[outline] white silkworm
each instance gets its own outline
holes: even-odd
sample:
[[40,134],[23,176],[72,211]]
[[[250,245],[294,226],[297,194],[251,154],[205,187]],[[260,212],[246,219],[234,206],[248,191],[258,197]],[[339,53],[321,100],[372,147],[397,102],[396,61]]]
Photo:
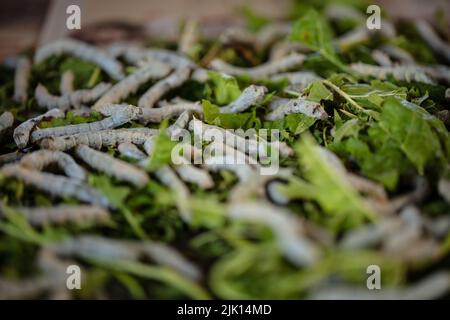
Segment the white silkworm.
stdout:
[[17,62],[15,71],[14,86],[14,97],[13,99],[17,102],[22,103],[26,102],[30,75],[31,73],[31,63],[29,59],[25,57],[20,57]]
[[54,207],[42,207],[28,208],[22,207],[12,209],[24,215],[29,223],[34,226],[42,226],[48,224],[62,224],[74,222],[75,223],[80,223],[100,221],[105,221],[109,216],[109,212],[103,208],[94,206],[82,205],[61,205]]
[[303,53],[308,52],[308,48],[302,44],[297,42],[293,42],[284,40],[273,45],[271,49],[270,48],[269,59],[271,61],[277,61],[293,53]]
[[442,40],[439,36],[427,22],[423,20],[419,20],[415,25],[417,30],[421,36],[434,51],[439,54],[447,60],[447,62],[450,62],[450,46]]
[[199,33],[199,26],[197,21],[193,19],[189,19],[185,24],[182,33],[180,37],[178,48],[178,51],[183,54],[189,54],[192,50],[197,42],[198,42],[200,34]]
[[279,60],[265,63],[252,68],[247,68],[237,67],[229,64],[219,59],[214,59],[210,64],[211,68],[224,73],[235,76],[238,75],[248,75],[254,79],[266,78],[278,73],[287,71],[295,68],[299,66],[304,62],[305,56],[297,53],[294,53]]
[[189,223],[192,218],[192,213],[189,204],[189,200],[190,194],[189,190],[185,184],[181,181],[173,170],[168,166],[164,166],[155,171],[155,174],[160,181],[165,185],[171,189],[174,195],[178,210],[181,217],[185,222]]
[[186,163],[187,164],[182,164],[175,166],[175,170],[183,181],[191,183],[198,185],[201,189],[208,189],[214,187],[214,182],[212,178],[207,171],[196,167],[192,164]]
[[281,250],[285,253],[286,257],[293,263],[299,266],[310,265],[317,261],[319,253],[314,244],[303,235],[303,228],[300,220],[293,214],[287,210],[273,206],[269,203],[264,203],[249,202],[245,203],[230,204],[228,211],[229,217],[234,220],[241,220],[261,223],[270,227],[277,239]]
[[384,36],[388,38],[395,37],[396,33],[395,27],[389,21],[385,21],[383,28],[379,30],[369,30],[365,24],[353,29],[334,40],[334,44],[339,47],[343,52],[357,45],[368,41],[370,37],[373,33],[380,32]]
[[154,48],[138,49],[140,48],[132,48],[126,52],[125,52],[124,56],[126,60],[135,63],[141,61],[145,65],[149,63],[151,64],[157,61],[168,65],[175,70],[187,67],[191,68],[195,68],[195,63],[188,58],[176,52],[164,49]]
[[44,173],[24,167],[20,165],[9,164],[2,167],[0,170],[6,177],[14,177],[22,181],[26,184],[31,185],[52,195],[63,197],[72,197],[81,201],[104,207],[109,207],[110,205],[108,200],[96,190],[76,179],[71,179],[61,176],[48,173]]
[[145,128],[132,128],[130,129],[124,129],[106,130],[94,132],[81,133],[69,136],[53,137],[45,138],[40,141],[40,145],[42,148],[62,151],[67,150],[79,145],[84,144],[96,149],[100,149],[103,147],[108,147],[115,146],[121,143],[127,142],[141,145],[150,137],[157,134],[160,130]]
[[122,143],[118,145],[118,150],[121,154],[122,155],[132,159],[138,160],[142,160],[148,157],[147,156],[144,152],[143,152],[135,145],[131,143]]
[[355,71],[361,74],[366,75],[372,76],[381,80],[386,80],[388,75],[392,75],[396,80],[403,80],[408,82],[413,81],[421,82],[430,84],[434,84],[434,81],[433,81],[418,67],[407,65],[398,65],[390,67],[384,67],[361,63],[356,63],[350,64],[350,68]]
[[393,58],[397,60],[402,64],[415,64],[415,61],[413,56],[407,51],[399,47],[392,45],[387,44],[380,47],[380,50],[388,55],[392,58]]
[[374,61],[379,65],[383,67],[391,67],[393,64],[388,55],[382,51],[376,49],[371,52],[371,56]]
[[1,134],[12,126],[14,122],[14,117],[12,113],[10,112],[3,112],[0,116],[0,137],[1,135]]
[[155,61],[148,65],[139,69],[116,84],[110,89],[93,105],[92,110],[97,111],[101,109],[103,105],[108,104],[117,103],[126,98],[131,94],[135,93],[139,88],[143,84],[152,79],[158,79],[167,75],[170,71],[170,67],[164,64]]
[[68,110],[72,106],[78,108],[83,104],[91,102],[96,100],[104,94],[111,88],[111,84],[105,83],[100,83],[91,89],[84,89],[73,91],[70,93],[61,96],[57,96],[50,94],[46,88],[42,84],[38,84],[35,91],[35,97],[39,106],[44,107],[48,109],[54,108],[58,108],[64,110]]
[[202,83],[206,82],[209,79],[208,70],[203,68],[196,68],[192,73],[191,75],[191,79],[199,82]]
[[284,105],[288,104],[291,100],[292,99],[286,98],[285,98],[274,96],[268,105],[268,109],[272,111]]
[[271,77],[271,80],[275,80],[275,81],[283,79],[287,79],[289,83],[287,89],[301,92],[303,90],[315,80],[319,80],[323,79],[313,72],[307,71],[298,71],[296,72],[292,72],[280,73],[275,75]]
[[30,137],[30,133],[39,122],[46,119],[57,118],[61,118],[65,115],[63,111],[58,109],[52,109],[39,116],[30,119],[24,122],[15,128],[13,135],[14,140],[19,149],[22,149],[26,147],[28,143]]
[[153,122],[158,123],[165,119],[169,119],[181,115],[185,111],[189,111],[198,115],[203,116],[203,109],[201,104],[197,102],[190,102],[188,103],[180,103],[167,105],[159,108],[146,108],[142,109],[143,113],[140,120],[144,123]]
[[119,180],[128,182],[138,187],[142,187],[149,182],[148,175],[140,169],[124,161],[115,158],[108,154],[92,149],[85,145],[79,145],[75,151],[76,155],[93,168],[108,175],[115,177]]
[[248,181],[255,177],[256,172],[250,165],[246,164],[236,164],[233,156],[229,155],[221,156],[213,156],[209,157],[204,160],[204,166],[207,170],[215,172],[221,170],[226,170],[231,171],[237,176],[240,181]]
[[67,95],[71,94],[74,90],[74,75],[72,71],[70,70],[66,70],[62,75],[60,85],[60,91],[61,95]]
[[39,150],[34,152],[27,154],[20,160],[20,164],[25,167],[30,169],[34,169],[40,171],[44,168],[52,164],[57,164],[60,169],[64,171],[67,176],[72,178],[82,180],[86,180],[86,173],[82,167],[77,164],[73,158],[69,155],[65,153],[60,151],[43,150]]
[[121,64],[116,60],[102,51],[92,46],[77,40],[69,39],[63,39],[48,44],[38,49],[35,54],[34,59],[35,64],[43,61],[47,58],[53,55],[67,54],[72,55],[78,58],[95,63],[109,75],[116,80],[121,80],[124,76]]
[[260,103],[263,99],[268,90],[265,86],[250,85],[249,87],[245,88],[240,96],[234,101],[228,105],[224,106],[220,108],[220,112],[225,113],[238,113],[244,111],[253,105]]
[[275,109],[273,111],[266,115],[266,119],[272,121],[284,118],[286,115],[294,113],[301,113],[314,118],[322,120],[326,120],[328,117],[328,115],[321,105],[318,103],[313,101],[307,100],[303,97],[300,97],[295,99],[290,100],[287,104],[282,105]]
[[124,124],[132,120],[137,118],[139,109],[129,109],[119,110],[113,114],[109,117],[99,121],[88,123],[84,123],[72,125],[65,126],[40,129],[34,131],[31,136],[31,141],[34,142],[50,136],[55,137],[68,135],[72,135],[80,133],[91,132],[95,132],[103,130],[115,128]]
[[127,104],[113,104],[107,103],[98,108],[96,111],[107,117],[111,116],[116,113],[123,113],[136,114],[139,118],[141,111],[142,113],[141,108],[139,108],[133,105]]
[[184,110],[180,115],[173,124],[169,126],[166,130],[168,134],[172,139],[173,140],[178,140],[181,135],[182,137],[183,131],[187,126],[188,125],[191,118],[191,112],[188,110]]
[[138,106],[144,108],[152,108],[157,101],[163,96],[171,90],[181,85],[189,79],[190,73],[190,68],[185,67],[174,71],[172,74],[162,79],[156,83],[141,96],[138,102]]

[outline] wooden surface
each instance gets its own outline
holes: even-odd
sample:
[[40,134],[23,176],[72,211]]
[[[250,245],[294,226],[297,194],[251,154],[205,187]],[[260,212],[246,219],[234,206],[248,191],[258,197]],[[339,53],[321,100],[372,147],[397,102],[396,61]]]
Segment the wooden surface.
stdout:
[[[129,24],[128,33],[121,36],[128,37],[137,36],[138,32],[133,26],[137,26],[142,29],[146,36],[175,38],[178,34],[179,23],[183,19],[189,17],[197,18],[203,27],[206,36],[215,36],[227,26],[243,23],[236,13],[239,6],[248,5],[260,14],[275,18],[282,18],[290,11],[291,0],[143,0],[0,0],[0,59],[36,44],[42,44],[65,35],[69,32],[65,26],[66,16],[66,9],[69,4],[79,4],[82,11],[81,21],[83,33],[88,34],[93,32],[92,26],[104,22],[123,22]],[[450,0],[376,0],[391,17],[404,17],[410,19],[421,17],[434,21],[434,13],[438,7],[450,16]],[[106,37],[115,32],[113,29]],[[449,18],[446,25],[450,25]]]

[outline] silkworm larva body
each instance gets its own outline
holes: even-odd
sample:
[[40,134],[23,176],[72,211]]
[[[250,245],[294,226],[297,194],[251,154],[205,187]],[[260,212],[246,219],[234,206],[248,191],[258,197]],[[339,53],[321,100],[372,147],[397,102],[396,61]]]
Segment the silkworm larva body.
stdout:
[[433,29],[430,24],[423,20],[421,20],[416,23],[416,28],[421,36],[435,52],[439,53],[443,57],[450,63],[450,45],[449,45],[443,41]]
[[34,152],[27,154],[20,160],[20,164],[25,167],[41,171],[44,168],[54,163],[56,163],[61,170],[69,177],[80,180],[86,180],[86,173],[82,167],[77,164],[73,158],[69,155],[65,153],[60,151],[44,150],[39,150]]
[[103,105],[108,104],[117,103],[126,98],[131,94],[136,92],[140,86],[151,79],[158,79],[167,75],[170,71],[170,67],[164,64],[155,61],[150,64],[138,70],[121,81],[116,84],[110,89],[93,105],[92,109],[99,112]]
[[188,125],[191,118],[191,112],[187,110],[182,112],[173,124],[171,125],[166,129],[168,134],[173,140],[177,139],[182,135],[183,131]]
[[60,91],[61,95],[66,95],[71,94],[74,90],[74,80],[75,80],[73,72],[70,70],[66,70],[62,75],[60,85]]
[[197,185],[203,189],[208,189],[214,187],[214,182],[212,178],[207,171],[196,167],[191,164],[187,163],[185,164],[181,164],[175,167],[175,169],[179,176],[186,182],[192,183]]
[[68,135],[72,135],[80,133],[91,132],[95,132],[115,128],[124,124],[132,120],[137,117],[136,109],[129,109],[125,110],[121,110],[114,113],[109,117],[99,121],[88,123],[84,123],[72,125],[42,129],[35,130],[31,136],[31,141],[34,142],[42,139],[48,137],[55,137]]
[[4,131],[8,129],[13,126],[14,121],[14,117],[12,113],[10,112],[3,112],[0,116],[0,137],[3,132]]
[[158,123],[165,119],[169,119],[181,115],[185,111],[189,111],[198,115],[203,116],[203,110],[202,106],[198,103],[178,103],[164,106],[159,108],[146,108],[142,110],[143,112],[140,120],[144,123],[153,122]]
[[167,93],[171,90],[181,85],[189,79],[190,72],[190,68],[185,67],[175,71],[170,75],[165,78],[160,80],[142,95],[138,102],[138,106],[144,108],[152,108],[155,104],[163,95]]
[[240,75],[248,75],[254,79],[258,79],[272,76],[272,75],[290,70],[299,66],[304,62],[305,56],[297,53],[294,53],[279,60],[271,62],[266,63],[252,68],[243,68],[234,66],[227,63],[219,59],[213,60],[210,64],[211,67],[216,70],[233,76]]
[[76,40],[70,39],[63,39],[48,44],[38,49],[34,57],[34,62],[39,63],[43,61],[47,58],[53,55],[68,54],[84,60],[92,62],[98,65],[115,80],[121,80],[124,76],[121,64],[116,60],[110,56],[96,48],[92,46]]
[[135,145],[131,143],[122,143],[118,145],[118,149],[121,154],[122,155],[132,159],[138,160],[142,160],[147,158],[147,155],[143,152]]
[[328,118],[328,114],[326,112],[319,103],[312,101],[307,100],[302,97],[290,100],[287,104],[282,105],[275,109],[266,116],[266,119],[272,121],[284,118],[286,115],[294,113],[301,113],[314,118],[322,120],[326,120]]
[[56,118],[60,118],[64,117],[64,112],[58,109],[52,109],[39,116],[30,119],[24,122],[15,128],[13,135],[14,140],[19,149],[22,149],[26,147],[28,143],[30,137],[30,133],[36,125],[41,121],[47,119]]
[[299,91],[301,91],[314,81],[323,79],[313,72],[307,71],[298,71],[296,72],[290,72],[280,73],[271,77],[272,80],[280,80],[285,78],[289,81],[289,85],[288,89]]
[[79,157],[90,166],[98,171],[103,172],[120,180],[128,182],[138,187],[142,187],[149,182],[148,176],[145,172],[130,164],[121,160],[115,158],[108,154],[92,149],[85,145],[81,145],[76,148],[76,155]]
[[401,66],[385,67],[361,63],[353,63],[349,67],[360,74],[372,76],[381,80],[386,80],[388,75],[392,75],[396,80],[403,80],[409,82],[414,81],[426,83],[431,84],[435,83],[429,77],[421,68],[409,65],[405,66]]
[[109,207],[110,205],[107,199],[97,191],[87,185],[83,184],[79,179],[71,179],[61,176],[48,173],[44,173],[18,165],[10,164],[2,167],[1,172],[8,177],[13,177],[23,181],[26,184],[31,185],[54,196],[67,197],[72,197],[81,201],[101,206],[102,207]]
[[141,128],[135,128],[133,129],[126,129],[106,130],[94,132],[81,133],[69,136],[53,137],[46,138],[40,141],[40,146],[46,149],[59,150],[64,151],[79,145],[84,144],[96,149],[100,149],[103,147],[110,147],[115,146],[121,143],[127,142],[140,145],[144,143],[151,136],[155,135],[159,132],[157,129]]
[[178,47],[178,51],[183,54],[189,54],[194,46],[197,42],[199,39],[199,26],[197,21],[193,19],[189,19],[185,24],[183,30],[182,34],[181,34]]
[[175,52],[169,50],[156,48],[148,48],[150,49],[133,50],[129,50],[125,55],[125,59],[129,61],[140,61],[144,62],[144,65],[148,63],[152,63],[156,60],[168,65],[174,69],[178,69],[188,67],[193,68],[196,66],[195,63],[185,56]]
[[29,59],[25,57],[22,57],[18,59],[15,72],[14,85],[14,99],[16,102],[23,103],[27,100],[27,93],[29,84],[29,80],[31,72],[31,63]]
[[253,105],[262,102],[263,99],[268,90],[265,86],[250,85],[249,87],[245,88],[240,96],[233,102],[226,106],[220,108],[221,113],[238,113],[244,111]]

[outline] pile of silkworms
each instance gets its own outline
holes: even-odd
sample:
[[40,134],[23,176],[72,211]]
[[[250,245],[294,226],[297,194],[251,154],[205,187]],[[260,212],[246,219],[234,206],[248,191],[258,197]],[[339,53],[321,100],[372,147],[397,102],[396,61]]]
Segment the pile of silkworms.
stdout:
[[[270,92],[261,80],[277,81],[285,78],[289,84],[282,90],[295,97],[273,96],[267,105],[266,121],[284,120],[290,114],[303,114],[325,124],[332,116],[320,102],[309,100],[302,92],[314,81],[323,80],[321,76],[302,67],[310,52],[302,45],[285,39],[292,29],[292,24],[283,22],[270,24],[255,33],[236,27],[225,30],[218,40],[221,46],[243,45],[257,51],[268,50],[268,60],[253,67],[235,66],[217,56],[201,63],[190,58],[188,54],[198,41],[198,23],[188,20],[180,37],[177,51],[128,43],[116,43],[100,47],[69,38],[49,43],[36,49],[32,58],[22,55],[8,62],[8,66],[14,68],[14,101],[24,105],[33,98],[38,107],[32,111],[33,117],[19,122],[9,110],[0,115],[0,137],[5,140],[10,135],[17,146],[13,152],[1,155],[0,177],[24,182],[26,190],[36,190],[49,195],[55,205],[48,207],[9,203],[0,195],[0,220],[5,221],[13,215],[21,215],[36,231],[46,227],[86,224],[103,225],[122,209],[88,182],[89,173],[105,175],[120,183],[136,189],[144,189],[152,179],[166,187],[173,196],[174,205],[182,222],[189,227],[195,219],[190,202],[192,190],[201,190],[206,193],[219,186],[216,178],[219,172],[230,171],[237,180],[225,198],[226,217],[229,222],[259,223],[271,230],[278,249],[289,264],[297,268],[310,268],[321,261],[324,247],[352,250],[380,247],[386,255],[409,263],[439,257],[441,253],[440,241],[450,230],[450,215],[436,219],[422,216],[416,205],[429,191],[423,179],[417,179],[414,190],[390,196],[381,185],[363,176],[350,172],[336,155],[318,145],[318,155],[335,170],[347,187],[364,195],[363,205],[380,215],[380,221],[350,231],[337,240],[325,229],[302,217],[289,206],[295,199],[284,191],[293,174],[289,164],[294,156],[293,145],[285,142],[265,144],[278,152],[282,165],[276,174],[262,176],[261,169],[265,167],[253,155],[262,153],[260,137],[243,137],[233,131],[205,122],[202,101],[192,101],[170,95],[188,82],[204,83],[209,80],[208,71],[213,70],[225,76],[248,77],[250,83],[234,101],[219,108],[222,114],[237,114],[261,105]],[[94,260],[98,263],[150,261],[169,269],[199,287],[206,277],[199,266],[169,245],[157,241],[124,239],[90,234],[80,234],[58,241],[41,243],[37,258],[40,275],[16,281],[0,276],[0,298],[72,298],[66,287],[66,265]],[[450,73],[447,65],[418,65],[407,51],[391,45],[384,45],[371,53],[378,66],[355,61],[348,68],[361,74],[385,81],[389,76],[399,80],[435,84],[443,81],[450,85]],[[312,298],[435,298],[450,289],[450,273],[437,273],[409,287],[374,293],[345,286],[319,287],[307,294]],[[58,94],[51,93],[44,82],[32,88],[31,73],[34,66],[58,56],[69,56],[97,65],[109,82],[101,82],[88,88],[76,88],[76,75],[71,71],[62,72]],[[182,144],[183,154],[169,163],[149,172],[148,165],[157,150],[157,140],[163,130],[175,142],[186,132],[190,132],[207,148],[222,147],[222,155],[209,154],[190,142]],[[328,20],[351,16],[361,21],[361,25],[334,40],[334,45],[343,50],[373,36],[365,26],[360,14],[347,7],[330,6],[325,12]],[[450,61],[450,49],[427,23],[421,21],[416,28],[432,48]],[[101,120],[84,123],[41,128],[40,123],[66,118],[68,111],[86,118],[93,113],[101,114]],[[441,178],[437,192],[450,202],[450,181]],[[383,20],[382,34],[388,37],[396,33],[395,25]],[[224,141],[215,141],[212,130],[225,137]],[[204,153],[208,155],[199,164],[194,161],[197,156]],[[126,103],[130,97],[137,97],[135,105]],[[159,127],[164,120],[170,124],[166,127]]]

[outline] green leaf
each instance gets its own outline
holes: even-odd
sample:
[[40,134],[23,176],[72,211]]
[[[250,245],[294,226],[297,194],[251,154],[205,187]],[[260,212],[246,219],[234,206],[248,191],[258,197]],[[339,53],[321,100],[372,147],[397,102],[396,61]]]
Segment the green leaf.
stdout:
[[212,93],[212,97],[215,103],[219,105],[225,105],[230,103],[237,99],[240,96],[241,92],[236,79],[233,77],[216,72],[212,71],[208,71],[209,80],[208,83]]
[[213,104],[207,100],[203,100],[202,104],[203,106],[204,119],[206,123],[222,127],[227,129],[250,128],[256,127],[254,125],[260,121],[256,116],[255,112],[233,113],[221,113],[219,107]]
[[89,114],[89,116],[85,117],[78,115],[76,115],[72,112],[70,111],[66,114],[65,118],[54,118],[50,120],[46,121],[39,122],[39,126],[41,129],[46,128],[64,126],[75,124],[87,123],[92,122],[98,121],[102,119],[102,117],[100,113],[94,111]]
[[103,194],[109,201],[114,207],[118,208],[123,206],[125,200],[131,192],[131,188],[124,186],[117,186],[113,184],[111,178],[105,175],[95,175],[91,174],[89,177],[89,184],[91,185]]
[[333,95],[332,92],[327,89],[323,84],[321,80],[317,80],[313,82],[309,85],[308,92],[308,99],[312,101],[319,102],[322,100],[332,100]]
[[92,87],[100,81],[100,70],[97,65],[83,60],[71,57],[67,59],[61,64],[60,69],[61,74],[68,70],[72,71],[75,77],[75,87]]
[[332,166],[323,153],[320,146],[316,145],[312,137],[308,134],[303,134],[300,143],[295,147],[300,161],[301,168],[304,169],[304,174],[314,193],[314,198],[328,215],[333,216],[331,221],[333,229],[338,230],[342,228],[355,227],[370,219],[374,219],[376,215],[374,211],[348,182],[344,176]]
[[251,8],[247,6],[243,6],[240,10],[241,15],[245,18],[246,21],[246,25],[248,29],[254,32],[258,31],[266,25],[268,24],[269,20],[268,18],[259,15],[254,12]]
[[192,220],[191,225],[195,227],[204,227],[212,229],[222,227],[225,222],[226,212],[224,206],[218,201],[217,197],[213,196],[204,197],[196,196],[192,196],[190,200],[190,204],[192,209]]
[[156,137],[154,143],[154,148],[147,167],[148,170],[153,171],[167,164],[171,163],[172,154],[172,150],[177,144],[177,142],[172,140],[166,132],[167,125],[167,121],[164,121],[160,127],[160,133]]

